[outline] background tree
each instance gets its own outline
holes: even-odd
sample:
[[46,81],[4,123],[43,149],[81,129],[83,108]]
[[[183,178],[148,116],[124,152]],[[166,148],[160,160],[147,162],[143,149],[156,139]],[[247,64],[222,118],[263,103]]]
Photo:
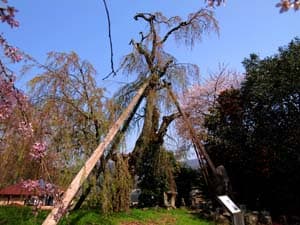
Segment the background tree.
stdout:
[[[244,129],[243,122],[243,118],[244,114],[243,109],[243,102],[241,98],[241,94],[239,89],[227,89],[220,93],[217,99],[215,106],[211,108],[209,114],[206,115],[204,125],[207,130],[207,136],[205,140],[205,146],[209,154],[216,165],[223,165],[226,169],[229,175],[234,193],[237,190],[241,190],[240,185],[244,185],[246,181],[243,179],[249,179],[249,176],[244,176],[240,173],[248,174],[244,167],[245,164],[248,159],[247,151],[241,151],[244,149],[247,142],[247,134]],[[243,202],[243,199],[239,198],[237,202]],[[238,197],[233,194],[233,198]]]
[[[96,72],[92,65],[86,61],[81,60],[74,52],[68,53],[58,53],[52,52],[48,54],[47,64],[39,66],[42,71],[41,74],[33,78],[30,82],[32,101],[40,113],[42,119],[39,127],[46,130],[47,136],[48,148],[55,152],[57,156],[55,161],[57,164],[57,169],[60,170],[60,183],[63,187],[68,184],[76,171],[90,155],[106,133],[109,125],[114,122],[113,112],[115,108],[112,103],[104,97],[104,89],[98,88],[94,77]],[[98,178],[91,178],[94,176],[98,177],[106,163],[104,159],[102,169],[99,165],[90,179],[90,185],[94,184],[93,180]],[[83,201],[89,192],[91,187],[87,186],[88,192],[83,191]]]
[[212,109],[212,115],[207,118],[207,125],[210,136],[207,145],[214,159],[226,163],[232,177],[234,177],[236,188],[240,194],[242,199],[252,207],[266,208],[271,209],[273,213],[296,213],[299,209],[299,194],[296,188],[300,178],[297,172],[299,168],[299,139],[300,85],[299,66],[300,42],[296,38],[286,47],[279,48],[279,54],[261,60],[254,54],[244,61],[246,72],[246,79],[240,90],[233,90],[223,93],[219,97],[217,106]]
[[176,206],[180,207],[185,206],[190,207],[192,204],[190,193],[195,188],[203,190],[203,185],[205,184],[203,181],[201,172],[197,169],[194,169],[186,165],[179,165],[179,166],[175,172],[175,178],[177,190],[176,202]]
[[[146,207],[155,204],[162,204],[161,199],[157,199],[156,196],[163,196],[163,192],[167,188],[162,188],[157,180],[160,175],[158,174],[159,168],[155,168],[154,165],[160,167],[164,165],[153,164],[154,159],[159,159],[160,154],[164,155],[162,146],[164,142],[164,137],[171,122],[180,115],[177,112],[173,113],[167,116],[161,116],[162,111],[160,107],[166,98],[161,97],[166,95],[166,90],[164,90],[164,82],[171,82],[178,91],[180,87],[183,88],[188,80],[188,75],[197,74],[199,69],[194,65],[177,63],[175,58],[164,51],[163,47],[170,37],[174,36],[177,41],[182,41],[187,45],[192,47],[197,40],[201,40],[203,34],[207,32],[214,31],[218,29],[217,23],[211,11],[202,9],[195,13],[190,14],[185,22],[179,17],[166,18],[160,13],[140,13],[133,17],[137,20],[143,20],[149,27],[147,34],[140,33],[141,37],[140,41],[130,40],[133,47],[133,52],[125,57],[122,66],[126,72],[139,74],[137,80],[133,83],[121,90],[120,95],[123,99],[128,96],[123,107],[126,107],[126,103],[130,101],[130,96],[132,96],[137,87],[146,80],[150,81],[145,96],[144,108],[142,112],[143,122],[142,132],[140,134],[130,157],[131,164],[134,168],[134,172],[138,175],[140,183],[147,182],[152,184],[151,188],[143,187],[142,192],[143,199],[148,199],[146,202],[142,202]],[[159,190],[154,197],[153,190]],[[147,167],[147,172],[143,169]],[[150,203],[148,200],[154,200]]]
[[[34,119],[39,115],[28,98],[23,92],[15,87],[15,82],[16,76],[7,66],[5,59],[9,59],[13,63],[21,61],[22,56],[19,50],[8,43],[2,33],[0,36],[0,43],[5,57],[0,59],[0,157],[1,163],[0,167],[1,171],[0,184],[4,185],[24,179],[33,178],[45,177],[49,178],[50,155],[48,155],[49,161],[44,160],[44,156],[47,154],[43,136],[44,135],[38,127],[37,120]],[[14,28],[19,26],[19,22],[15,18],[15,13],[18,11],[13,7],[8,5],[8,1],[2,1],[3,5],[0,9],[0,18],[2,23],[5,23]]]
[[[187,113],[188,117],[192,122],[193,127],[197,132],[197,134],[201,140],[205,139],[206,135],[206,129],[204,126],[204,122],[205,118],[209,113],[210,108],[215,107],[217,103],[217,99],[220,93],[228,89],[235,88],[239,88],[244,75],[242,75],[234,71],[228,70],[225,65],[220,64],[217,72],[209,74],[208,78],[204,78],[197,83],[192,85],[186,92],[184,92],[180,98],[180,100],[183,110]],[[190,135],[184,121],[181,118],[176,121],[176,126],[179,134],[187,140],[190,140]]]

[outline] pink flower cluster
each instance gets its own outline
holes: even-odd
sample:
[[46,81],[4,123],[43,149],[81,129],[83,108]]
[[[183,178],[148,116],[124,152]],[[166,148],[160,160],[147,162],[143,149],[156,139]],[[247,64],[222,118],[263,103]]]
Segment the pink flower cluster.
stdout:
[[[15,19],[15,14],[17,11],[14,7],[6,5],[2,7],[0,7],[0,19],[2,23],[6,23],[12,27],[12,28],[17,27],[19,26],[19,22],[16,20]],[[0,45],[3,46],[5,56],[6,56],[12,60],[12,62],[18,62],[22,60],[22,55],[18,49],[18,48],[12,46],[8,44],[4,37],[1,34],[0,36]],[[0,0],[5,4],[9,3],[7,1],[7,0]]]
[[[15,14],[17,11],[14,7],[10,6],[6,6],[4,7],[0,7],[0,18],[1,22],[9,24],[13,29],[13,27],[17,27],[19,26],[19,22],[16,20],[15,19]],[[3,0],[1,1],[5,4],[9,3],[5,0]]]
[[218,7],[219,6],[223,3],[225,3],[225,0],[206,0],[208,5],[208,6],[213,7],[214,7],[215,3]]
[[292,8],[294,8],[295,11],[296,9],[296,11],[300,9],[300,0],[281,0],[277,5],[276,3],[276,7],[279,7],[280,9],[280,13],[286,12],[287,11]]
[[40,194],[50,194],[54,195],[58,191],[55,185],[51,183],[47,182],[46,183],[43,179],[37,180],[29,180],[31,179],[22,182],[22,187],[27,190],[29,191],[33,191],[35,190],[40,192]]
[[5,77],[1,72],[0,77],[0,121],[8,118],[10,115],[12,111],[12,106],[14,101],[14,97],[13,80],[12,78],[5,79]]
[[46,154],[46,144],[43,142],[35,142],[30,152],[30,155],[33,160],[38,160],[43,158]]
[[11,59],[13,63],[20,62],[22,59],[23,58],[21,53],[18,48],[12,46],[8,44],[4,37],[1,34],[0,37],[0,45],[3,47],[5,56]]
[[14,87],[14,84],[15,76],[11,74],[8,74],[2,63],[0,61],[0,121],[2,121],[9,118],[12,114],[13,110],[17,104],[22,110],[25,110],[28,104],[27,97],[20,91]]
[[57,189],[55,185],[51,183],[46,183],[45,188],[46,193],[49,194],[55,194],[57,191]]
[[[10,103],[4,99],[3,100],[1,99],[0,102],[0,121],[2,121],[8,118],[12,112],[10,105]],[[0,97],[1,98],[1,96]]]
[[31,137],[33,135],[33,131],[34,131],[32,127],[32,124],[31,123],[27,123],[23,121],[19,123],[18,131],[24,136],[27,137]]
[[22,182],[22,187],[29,191],[31,191],[36,190],[39,186],[39,181],[37,180],[27,180]]

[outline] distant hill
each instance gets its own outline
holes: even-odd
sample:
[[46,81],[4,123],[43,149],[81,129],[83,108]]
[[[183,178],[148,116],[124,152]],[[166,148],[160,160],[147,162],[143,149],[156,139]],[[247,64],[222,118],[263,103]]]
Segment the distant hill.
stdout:
[[187,160],[183,163],[188,167],[189,167],[193,169],[199,169],[199,166],[198,159],[190,159],[188,160]]

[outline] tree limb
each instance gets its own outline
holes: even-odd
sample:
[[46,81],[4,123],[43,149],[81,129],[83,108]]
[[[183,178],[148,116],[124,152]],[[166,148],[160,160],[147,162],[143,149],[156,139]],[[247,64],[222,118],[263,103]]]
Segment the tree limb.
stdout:
[[181,116],[181,114],[182,113],[178,112],[167,116],[165,116],[162,118],[162,122],[159,129],[157,133],[158,137],[164,137],[165,133],[166,134],[168,127],[173,120]]
[[[202,9],[193,14],[193,15],[189,20],[181,22],[179,24],[168,31],[159,43],[161,45],[166,42],[171,34],[184,27],[191,25],[194,21],[203,16],[205,17],[208,16],[212,17],[208,14],[209,10]],[[213,19],[212,20],[213,22]]]

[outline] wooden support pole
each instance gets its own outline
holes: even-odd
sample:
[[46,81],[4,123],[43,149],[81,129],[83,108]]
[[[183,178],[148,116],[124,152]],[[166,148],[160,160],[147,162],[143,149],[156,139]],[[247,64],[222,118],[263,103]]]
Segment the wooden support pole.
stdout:
[[149,83],[150,82],[146,80],[140,88],[137,93],[128,106],[118,119],[110,129],[106,137],[105,138],[94,151],[93,153],[75,177],[64,194],[61,204],[57,204],[52,210],[46,219],[44,220],[43,225],[56,225],[64,214],[60,212],[65,212],[76,194],[83,183],[87,178],[98,161],[102,155],[104,151],[109,145],[112,141],[123,125],[125,121],[129,118],[133,110],[140,101]]
[[[169,94],[172,100],[176,106],[178,111],[179,111],[182,116],[184,121],[187,126],[188,129],[191,136],[192,141],[196,147],[196,151],[200,151],[200,156],[203,156],[206,161],[207,162],[209,167],[213,173],[214,177],[216,174],[216,169],[208,154],[207,153],[202,144],[198,138],[191,123],[191,122],[184,111],[181,108],[176,96],[171,89],[169,84],[166,85]],[[198,158],[199,162],[200,161],[202,160]],[[196,153],[198,157],[198,152],[196,152]]]

